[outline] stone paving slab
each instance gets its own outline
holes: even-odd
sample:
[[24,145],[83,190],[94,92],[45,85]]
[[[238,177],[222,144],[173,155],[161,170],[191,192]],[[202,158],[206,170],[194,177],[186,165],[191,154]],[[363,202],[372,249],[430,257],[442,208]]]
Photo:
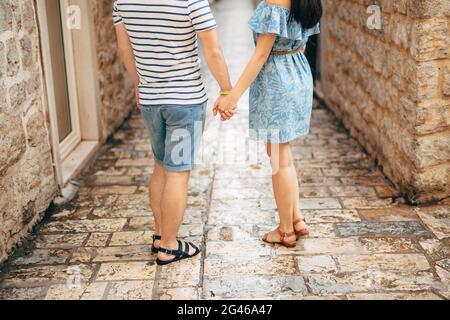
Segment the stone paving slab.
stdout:
[[307,276],[306,282],[312,293],[318,295],[341,294],[346,294],[376,291],[416,291],[437,289],[439,286],[438,281],[432,272],[422,272],[414,274],[397,272],[381,271],[375,269],[371,271],[356,272],[339,274],[316,274]]
[[402,222],[376,223],[369,223],[365,222],[355,223],[342,223],[336,225],[337,231],[339,235],[344,237],[355,236],[379,235],[400,236],[405,234],[409,234],[413,236],[426,237],[430,237],[430,234],[424,227],[420,222],[413,221],[411,222]]
[[156,272],[156,264],[154,261],[148,262],[138,261],[140,262],[131,262],[123,262],[103,263],[100,268],[96,277],[97,281],[116,281],[141,280],[153,280]]
[[[80,192],[69,204],[53,210],[32,241],[13,256],[0,272],[0,299],[96,300],[103,299],[136,300],[221,299],[353,300],[376,299],[401,300],[450,299],[450,239],[449,200],[432,206],[416,207],[403,204],[398,193],[360,146],[326,108],[315,102],[311,134],[291,144],[299,177],[301,209],[309,225],[310,235],[300,240],[294,249],[268,245],[260,240],[261,236],[277,225],[276,205],[272,195],[271,170],[263,145],[248,141],[248,100],[243,98],[238,115],[231,122],[222,123],[208,114],[199,169],[193,172],[189,190],[189,206],[180,231],[180,237],[203,245],[203,253],[194,259],[165,267],[157,267],[150,251],[154,225],[148,200],[147,187],[154,163],[145,127],[139,114],[135,111],[100,152],[96,161],[79,177]],[[252,11],[251,1],[228,0],[219,2],[214,6],[225,54],[229,61],[231,75],[235,81],[253,51],[252,38],[246,23]],[[214,99],[218,89],[211,76],[203,66],[210,99]]]
[[346,296],[350,300],[404,300],[441,300],[443,298],[431,292],[413,292],[411,293],[388,293],[376,294],[378,293],[350,294]]
[[240,276],[228,276],[212,278],[206,278],[204,282],[204,297],[207,299],[272,299],[284,293],[300,296],[306,295],[308,291],[304,279],[298,276],[272,276],[274,275],[266,276],[249,275],[244,277]]
[[82,264],[78,264],[71,267],[67,265],[47,266],[19,267],[15,268],[8,273],[2,280],[0,287],[19,288],[29,287],[33,288],[48,284],[61,284],[66,283],[77,272],[81,282],[89,282],[94,272],[94,266]]

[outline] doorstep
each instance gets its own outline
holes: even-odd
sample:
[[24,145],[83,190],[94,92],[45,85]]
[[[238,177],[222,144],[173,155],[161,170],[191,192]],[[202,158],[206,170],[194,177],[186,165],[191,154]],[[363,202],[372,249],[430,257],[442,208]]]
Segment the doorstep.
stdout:
[[68,157],[63,160],[61,168],[62,170],[63,185],[66,185],[70,180],[74,178],[81,173],[83,169],[87,166],[95,155],[98,150],[100,145],[98,141],[83,141],[70,153]]

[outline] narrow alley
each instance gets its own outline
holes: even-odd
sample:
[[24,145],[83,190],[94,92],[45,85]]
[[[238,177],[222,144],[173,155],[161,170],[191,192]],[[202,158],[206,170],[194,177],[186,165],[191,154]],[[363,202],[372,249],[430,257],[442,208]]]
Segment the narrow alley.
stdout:
[[[137,110],[101,151],[95,163],[79,178],[80,192],[72,202],[53,211],[26,247],[17,251],[0,274],[0,299],[241,299],[450,299],[450,248],[448,223],[449,205],[414,207],[403,204],[380,170],[328,109],[316,101],[311,134],[293,144],[301,186],[300,193],[302,211],[310,226],[311,236],[301,240],[295,250],[265,245],[260,239],[263,233],[276,226],[277,213],[272,194],[270,168],[262,146],[248,141],[248,103],[244,98],[237,118],[223,124],[209,112],[200,160],[200,168],[193,173],[189,196],[189,207],[179,235],[203,246],[203,252],[198,258],[165,267],[158,267],[150,249],[153,232],[153,224],[147,198],[147,186],[153,162],[147,132]],[[247,21],[253,9],[251,1],[229,0],[218,2],[214,7],[226,56],[235,82],[253,50],[253,44]],[[204,69],[211,105],[218,90],[210,74]]]

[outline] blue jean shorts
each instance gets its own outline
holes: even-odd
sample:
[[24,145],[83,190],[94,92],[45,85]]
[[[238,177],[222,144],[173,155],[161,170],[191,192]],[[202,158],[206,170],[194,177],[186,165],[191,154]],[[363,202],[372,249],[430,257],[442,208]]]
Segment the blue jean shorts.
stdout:
[[150,138],[155,161],[163,165],[166,170],[170,172],[181,172],[190,171],[195,168],[196,160],[196,156],[198,151],[205,125],[205,115],[206,103],[205,104],[181,106],[146,106],[141,108],[141,113],[150,132]]

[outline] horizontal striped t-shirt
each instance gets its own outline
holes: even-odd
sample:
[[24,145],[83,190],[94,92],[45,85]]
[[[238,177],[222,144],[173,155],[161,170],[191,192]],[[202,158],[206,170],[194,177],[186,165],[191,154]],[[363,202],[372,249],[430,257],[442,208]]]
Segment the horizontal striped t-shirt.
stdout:
[[192,105],[201,104],[207,101],[207,97],[200,71],[200,63],[198,51],[197,33],[216,28],[216,22],[211,12],[208,0],[116,0],[114,4],[113,18],[116,25],[124,23],[131,41],[136,61],[136,66],[140,79],[140,102],[141,106],[172,105]]

